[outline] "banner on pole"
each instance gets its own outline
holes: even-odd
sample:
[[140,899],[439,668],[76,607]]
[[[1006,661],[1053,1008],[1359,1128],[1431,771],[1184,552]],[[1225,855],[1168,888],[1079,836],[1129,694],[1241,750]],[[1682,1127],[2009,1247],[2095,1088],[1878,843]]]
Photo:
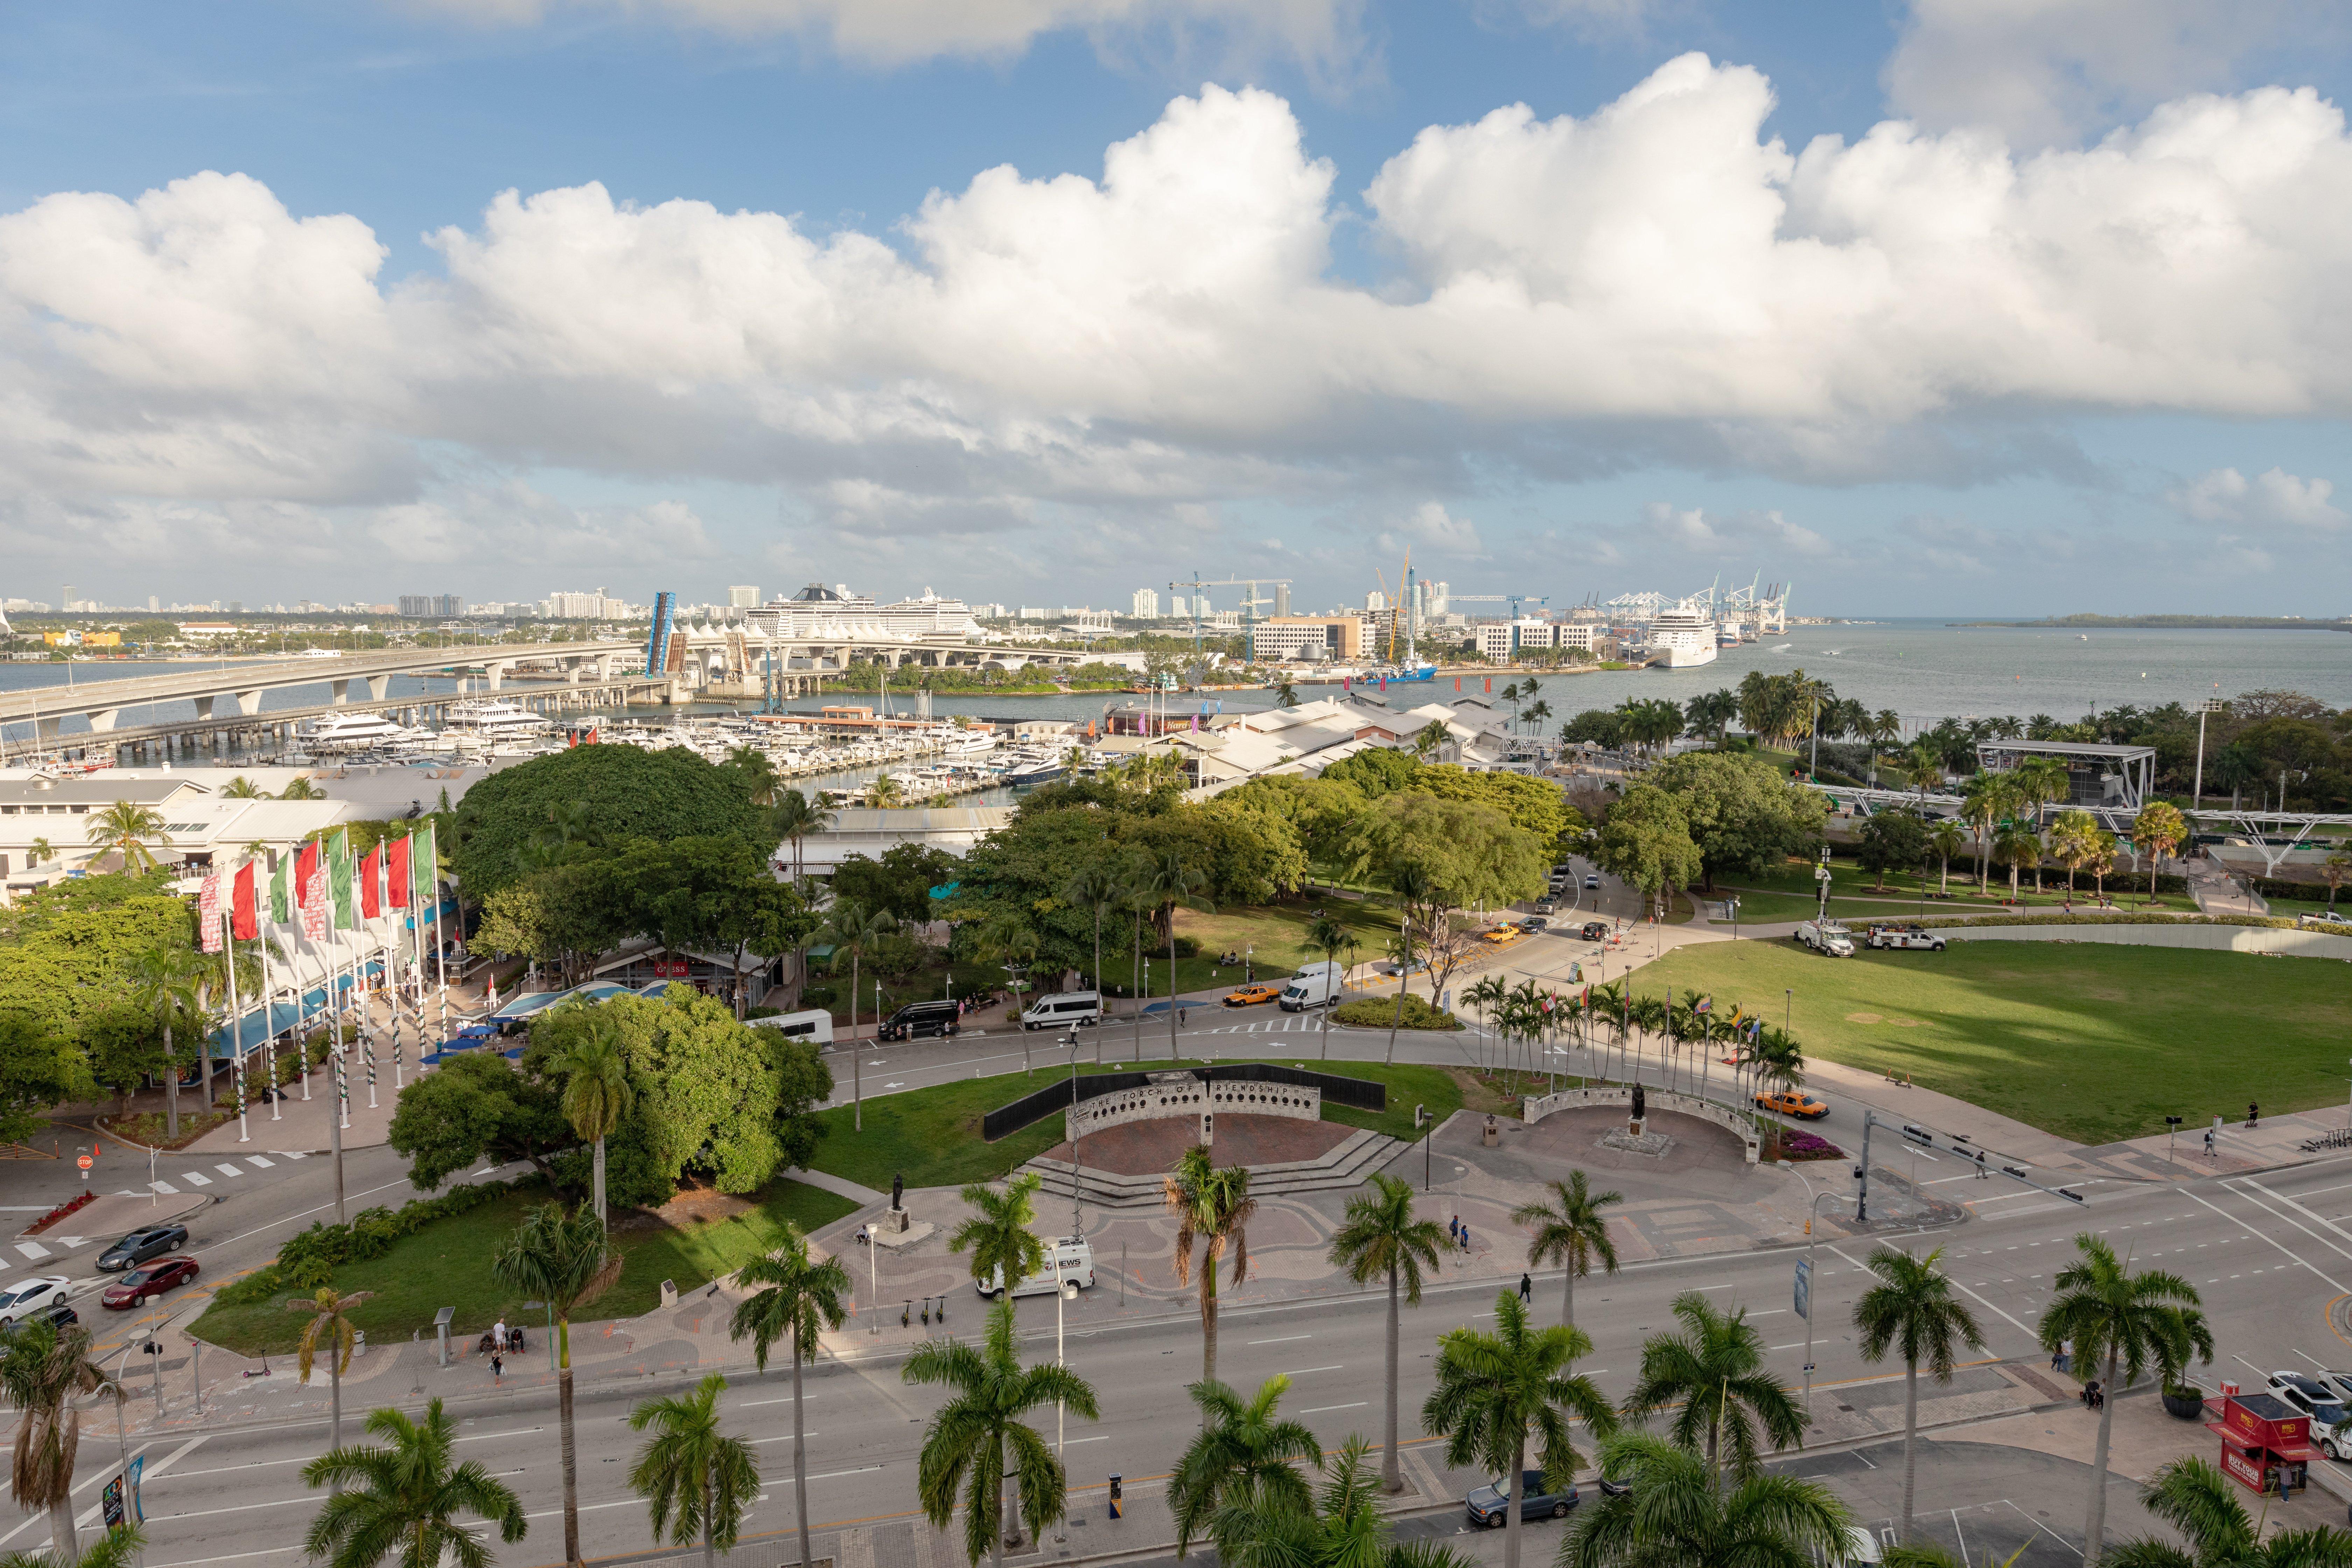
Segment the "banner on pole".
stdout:
[[411,840],[405,837],[384,847],[387,864],[387,903],[393,909],[408,909],[412,902],[410,895],[411,878],[410,873]]
[[270,890],[273,924],[283,925],[293,923],[295,904],[292,885],[292,868],[295,857],[289,852],[279,852],[277,857],[276,866],[272,875]]
[[1793,1303],[1796,1315],[1810,1321],[1811,1276],[1811,1267],[1810,1260],[1799,1258],[1795,1264],[1793,1292]]
[[410,837],[411,854],[410,869],[411,907],[422,910],[435,905],[437,900],[437,856],[434,824],[428,822]]
[[327,868],[336,929],[348,931],[357,929],[358,910],[355,894],[356,876],[346,829],[338,828],[328,843]]
[[254,941],[259,936],[257,885],[258,868],[256,862],[248,860],[235,873],[231,903],[233,936],[238,941]]
[[327,937],[329,921],[327,875],[323,865],[313,865],[304,889],[300,910],[303,937],[314,943],[323,942]]
[[220,919],[221,910],[220,879],[216,872],[207,875],[201,885],[199,895],[199,913],[202,951],[207,953],[217,953],[224,950]]
[[374,920],[383,912],[380,891],[384,849],[380,846],[368,853],[361,862],[358,882],[359,910],[362,920]]

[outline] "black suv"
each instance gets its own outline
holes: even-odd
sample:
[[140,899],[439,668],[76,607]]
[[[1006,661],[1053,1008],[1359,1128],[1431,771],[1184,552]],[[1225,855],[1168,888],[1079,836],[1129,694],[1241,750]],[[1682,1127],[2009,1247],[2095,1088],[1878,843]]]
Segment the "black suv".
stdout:
[[36,1321],[47,1321],[60,1331],[79,1321],[77,1311],[68,1302],[58,1302],[36,1310],[0,1332],[10,1333],[20,1331],[26,1325]]
[[927,1036],[944,1037],[955,1036],[960,1030],[960,1016],[956,1003],[945,999],[906,1004],[896,1011],[881,1026],[877,1037],[887,1041],[908,1040]]
[[132,1231],[106,1250],[96,1259],[95,1268],[102,1271],[121,1271],[166,1253],[179,1250],[188,1241],[188,1233],[184,1226],[165,1225]]

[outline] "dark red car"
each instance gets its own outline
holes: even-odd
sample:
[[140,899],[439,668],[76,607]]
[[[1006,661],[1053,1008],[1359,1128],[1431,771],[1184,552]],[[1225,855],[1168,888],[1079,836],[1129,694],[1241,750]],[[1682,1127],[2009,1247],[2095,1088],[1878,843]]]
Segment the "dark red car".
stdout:
[[196,1261],[186,1258],[171,1258],[137,1268],[106,1289],[100,1298],[103,1307],[113,1310],[129,1310],[173,1288],[194,1279],[199,1272]]

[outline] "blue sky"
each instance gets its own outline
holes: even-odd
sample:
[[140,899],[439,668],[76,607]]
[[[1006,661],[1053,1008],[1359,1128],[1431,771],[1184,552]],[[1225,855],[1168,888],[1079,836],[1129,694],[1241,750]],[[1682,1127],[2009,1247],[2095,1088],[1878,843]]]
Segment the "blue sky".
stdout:
[[353,1],[201,9],[98,5],[0,12],[0,545],[18,568],[0,592],[49,599],[60,579],[108,598],[541,595],[561,585],[717,596],[731,582],[1099,605],[1181,575],[1290,575],[1298,605],[1358,599],[1402,560],[1467,592],[1685,592],[1719,574],[1797,579],[1799,611],[1865,615],[2134,610],[2348,614],[2344,275],[2352,171],[2341,115],[2348,31],[2333,6],[2060,0],[1781,7],[1626,1],[1024,0],[933,7],[923,0]]

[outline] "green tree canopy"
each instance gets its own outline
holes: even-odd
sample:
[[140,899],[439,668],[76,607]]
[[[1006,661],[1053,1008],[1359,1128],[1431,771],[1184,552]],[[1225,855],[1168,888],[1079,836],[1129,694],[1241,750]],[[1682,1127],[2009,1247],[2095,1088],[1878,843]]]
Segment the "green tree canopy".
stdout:
[[555,1089],[493,1052],[478,1051],[460,1056],[414,1080],[402,1091],[389,1128],[388,1143],[411,1162],[410,1177],[415,1184],[428,1190],[488,1157],[500,1163],[522,1158],[550,1175],[549,1157],[576,1142]]
[[446,848],[468,897],[483,897],[523,875],[526,850],[549,829],[551,809],[577,813],[592,843],[718,837],[738,838],[764,856],[776,847],[764,832],[765,810],[748,797],[740,773],[717,766],[682,747],[650,752],[632,745],[579,746],[503,770],[472,785],[459,802]]
[[1708,887],[1723,875],[1756,876],[1817,842],[1826,809],[1822,797],[1781,777],[1777,769],[1761,759],[1731,753],[1694,752],[1669,758],[1651,772],[1649,783],[1674,796],[1683,808],[1690,838],[1697,846]]
[[1901,807],[1876,811],[1862,825],[1856,856],[1864,867],[1874,874],[1882,888],[1889,870],[1920,868],[1930,857],[1927,825],[1916,813]]
[[1688,818],[1679,799],[1653,784],[1636,784],[1611,807],[1599,835],[1593,858],[1603,869],[1653,896],[1668,884],[1686,887],[1696,883],[1703,872],[1702,854],[1691,835]]
[[1443,907],[1500,906],[1538,894],[1545,886],[1551,846],[1489,805],[1412,789],[1381,796],[1370,805],[1354,843],[1354,860],[1360,873],[1406,864],[1418,866],[1432,884]]
[[847,857],[834,871],[830,885],[835,897],[855,900],[868,909],[887,910],[901,922],[924,922],[935,918],[929,889],[953,882],[961,871],[959,858],[935,847],[910,842],[893,846],[877,859],[857,855]]

